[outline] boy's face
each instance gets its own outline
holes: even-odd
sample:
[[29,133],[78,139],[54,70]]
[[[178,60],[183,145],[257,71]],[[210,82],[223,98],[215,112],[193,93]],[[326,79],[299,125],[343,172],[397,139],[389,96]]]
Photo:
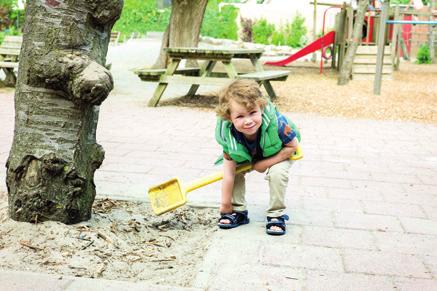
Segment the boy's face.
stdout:
[[230,119],[234,126],[239,132],[243,133],[246,138],[253,141],[256,137],[257,132],[260,127],[262,123],[262,111],[259,105],[255,105],[252,109],[248,109],[244,106],[232,100],[229,102],[230,114]]

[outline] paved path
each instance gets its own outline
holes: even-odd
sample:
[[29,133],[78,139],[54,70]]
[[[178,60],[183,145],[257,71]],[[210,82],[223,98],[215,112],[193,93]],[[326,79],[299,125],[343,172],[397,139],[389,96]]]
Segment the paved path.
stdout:
[[[291,219],[286,237],[271,237],[264,234],[264,210],[268,200],[268,188],[261,174],[252,173],[248,175],[248,193],[249,211],[252,221],[249,225],[227,231],[217,231],[193,287],[203,290],[437,290],[437,126],[406,122],[398,122],[328,118],[314,115],[289,113],[290,117],[302,128],[304,159],[293,165],[287,197]],[[145,40],[111,48],[108,60],[112,62],[116,88],[101,108],[101,116],[98,129],[98,141],[105,149],[107,157],[96,175],[97,195],[125,199],[146,199],[146,188],[176,176],[187,182],[218,170],[213,164],[219,149],[213,139],[215,119],[214,112],[172,107],[147,108],[146,102],[155,86],[138,81],[128,68],[153,62],[159,45],[156,41]],[[9,93],[0,94],[0,164],[5,165],[12,137],[13,125],[13,95]],[[192,203],[218,205],[220,184],[216,183],[193,192],[188,196]],[[100,290],[117,289],[120,283],[88,279]],[[0,190],[5,190],[5,172],[0,171]],[[42,284],[54,278],[42,274],[38,280]],[[55,285],[58,290],[72,290],[62,285]],[[180,88],[174,88],[168,94],[176,94]],[[144,53],[144,64],[137,62]]]

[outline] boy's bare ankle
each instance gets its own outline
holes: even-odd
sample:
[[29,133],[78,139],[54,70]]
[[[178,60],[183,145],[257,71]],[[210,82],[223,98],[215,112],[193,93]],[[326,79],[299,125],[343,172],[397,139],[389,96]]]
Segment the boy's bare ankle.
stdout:
[[220,213],[232,213],[233,210],[232,205],[223,205],[223,203],[220,207]]

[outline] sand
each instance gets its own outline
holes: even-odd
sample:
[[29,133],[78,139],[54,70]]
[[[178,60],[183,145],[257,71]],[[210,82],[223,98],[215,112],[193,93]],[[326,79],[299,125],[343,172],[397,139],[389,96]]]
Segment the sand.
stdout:
[[147,203],[119,201],[109,199],[97,200],[94,205],[92,218],[88,221],[73,225],[66,225],[56,222],[45,222],[37,224],[18,222],[9,219],[7,215],[7,195],[3,193],[0,197],[0,269],[21,270],[93,278],[99,278],[135,281],[147,281],[151,283],[178,286],[189,286],[198,272],[199,265],[208,247],[209,239],[216,229],[217,210],[182,207],[175,211],[158,217],[152,214]]

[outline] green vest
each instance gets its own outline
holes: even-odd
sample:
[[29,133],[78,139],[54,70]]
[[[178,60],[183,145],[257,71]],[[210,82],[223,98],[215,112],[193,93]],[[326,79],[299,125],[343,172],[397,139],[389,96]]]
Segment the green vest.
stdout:
[[[279,152],[283,148],[283,144],[278,132],[278,123],[275,106],[269,101],[262,115],[262,120],[260,144],[262,151],[263,157],[267,158]],[[238,142],[231,132],[232,123],[230,121],[218,118],[216,124],[215,137],[217,141],[222,147],[224,152],[228,153],[232,160],[238,163],[252,162],[252,158],[246,147]],[[300,134],[295,125],[287,118],[288,122],[292,129],[296,134],[299,141],[301,140]],[[223,160],[223,156],[222,154],[214,164],[220,164]]]

